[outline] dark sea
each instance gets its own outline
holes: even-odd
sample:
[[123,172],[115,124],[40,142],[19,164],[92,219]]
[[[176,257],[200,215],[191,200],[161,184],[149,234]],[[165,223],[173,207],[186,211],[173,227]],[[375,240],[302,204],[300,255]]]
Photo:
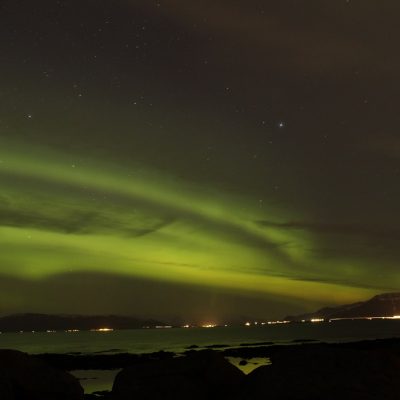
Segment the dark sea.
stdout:
[[[201,348],[214,345],[225,345],[231,347],[247,344],[266,342],[271,342],[284,345],[296,343],[302,340],[317,340],[327,342],[349,342],[370,339],[389,338],[400,337],[400,320],[356,320],[352,321],[343,321],[315,323],[298,323],[244,327],[187,328],[117,330],[110,332],[93,332],[89,331],[69,332],[47,332],[1,333],[0,338],[0,348],[17,349],[31,354],[44,353],[98,353],[109,354],[125,352],[136,353],[151,353],[161,350],[179,353],[184,351],[190,346],[195,345]],[[80,380],[86,394],[98,391],[111,390],[114,379],[119,370],[76,370],[70,372]],[[268,358],[256,358],[249,360],[246,366],[242,367],[238,358],[226,358],[245,373],[249,373],[257,367],[271,363]]]
[[20,350],[32,354],[48,352],[53,353],[68,353],[72,352],[93,353],[97,352],[116,353],[122,352],[139,353],[155,352],[160,350],[176,352],[183,352],[188,346],[195,345],[202,347],[217,344],[231,346],[236,346],[247,343],[267,342],[271,341],[278,344],[288,344],[294,341],[311,339],[329,342],[344,342],[368,339],[400,337],[400,320],[356,320],[352,321],[343,321],[316,323],[298,323],[244,327],[187,328],[116,330],[109,332],[94,332],[90,331],[68,332],[61,331],[55,332],[48,332],[1,333],[0,338],[0,348],[7,348]]

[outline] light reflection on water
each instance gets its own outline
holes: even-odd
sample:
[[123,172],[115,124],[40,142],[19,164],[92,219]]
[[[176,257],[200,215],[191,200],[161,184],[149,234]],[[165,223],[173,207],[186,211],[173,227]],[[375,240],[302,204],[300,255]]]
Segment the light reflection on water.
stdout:
[[96,332],[84,331],[67,333],[66,332],[6,333],[0,334],[0,348],[11,348],[34,354],[46,352],[56,353],[79,352],[85,353],[104,352],[117,353],[121,352],[144,353],[162,350],[180,352],[190,345],[207,346],[215,344],[225,344],[233,347],[243,343],[268,342],[286,343],[297,339],[331,341],[350,341],[379,338],[400,337],[400,320],[374,320],[372,321],[346,321],[327,323],[310,324],[306,323],[251,327],[224,327],[207,329],[203,328],[150,329],[126,330],[107,332]]
[[[71,371],[71,374],[78,378],[81,384],[84,389],[85,393],[90,393],[104,391],[111,391],[114,379],[120,370],[79,370]],[[260,357],[247,359],[245,365],[239,365],[244,359],[237,357],[226,357],[227,360],[242,371],[247,375],[255,369],[261,366],[270,364],[270,358]]]
[[84,389],[85,393],[90,393],[104,391],[111,391],[114,379],[117,374],[120,370],[75,370],[70,373],[80,380],[80,384]]
[[[248,374],[257,368],[261,366],[268,365],[272,364],[271,363],[270,359],[265,357],[254,357],[249,359],[243,360],[242,358],[236,357],[226,357],[227,360],[232,364],[241,370],[244,374]],[[247,362],[243,365],[239,364],[244,361]]]

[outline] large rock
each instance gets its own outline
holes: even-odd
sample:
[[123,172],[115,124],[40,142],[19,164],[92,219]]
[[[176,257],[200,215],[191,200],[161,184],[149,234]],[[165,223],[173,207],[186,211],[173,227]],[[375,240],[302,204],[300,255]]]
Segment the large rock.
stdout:
[[144,399],[188,399],[192,400],[210,398],[223,397],[232,398],[240,389],[244,376],[242,372],[232,365],[219,354],[212,351],[201,351],[182,357],[174,358],[169,360],[151,361],[124,369],[116,376],[112,391],[112,399],[124,400],[137,398]]
[[55,369],[47,365],[42,361],[25,353],[13,350],[0,350],[0,400],[79,400],[83,399],[83,390],[76,378],[69,374],[60,370]]
[[380,399],[393,400],[400,398],[400,392],[397,385],[400,380],[400,361],[399,357],[386,351],[372,350],[363,350],[322,345],[314,345],[312,346],[292,346],[277,353],[272,358],[272,365],[261,367],[255,370],[248,376],[244,398],[248,399],[259,398],[267,398],[271,400],[335,400],[339,399],[344,400],[376,400]]

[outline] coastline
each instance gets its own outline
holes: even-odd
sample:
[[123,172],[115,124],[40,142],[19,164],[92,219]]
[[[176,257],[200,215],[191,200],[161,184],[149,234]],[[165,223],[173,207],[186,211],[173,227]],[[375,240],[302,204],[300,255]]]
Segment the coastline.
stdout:
[[[351,382],[346,381],[346,376],[353,376],[355,385],[359,393],[352,393],[353,398],[369,399],[368,395],[371,391],[370,382],[377,383],[374,387],[386,393],[384,398],[392,399],[391,393],[397,390],[397,381],[400,375],[400,338],[365,340],[342,343],[330,343],[299,339],[283,344],[276,344],[272,342],[258,343],[244,343],[236,347],[226,347],[220,344],[216,344],[207,348],[194,345],[182,353],[160,351],[152,353],[140,354],[119,353],[113,354],[38,354],[32,356],[55,368],[67,371],[89,371],[87,378],[96,378],[96,371],[112,379],[123,371],[132,370],[136,380],[143,369],[147,369],[145,381],[149,381],[148,375],[155,371],[155,376],[150,379],[156,385],[163,373],[174,368],[175,360],[180,359],[200,364],[206,360],[210,365],[216,360],[228,360],[227,364],[232,365],[232,359],[237,367],[249,365],[255,360],[259,363],[247,375],[240,371],[240,383],[232,397],[241,392],[241,398],[253,398],[245,396],[257,396],[267,384],[269,388],[269,398],[281,398],[279,394],[285,388],[284,379],[290,379],[293,388],[297,385],[303,388],[296,394],[290,393],[288,398],[298,398],[300,392],[308,393],[313,386],[312,392],[324,392],[330,388],[330,380],[334,380],[337,388],[343,384],[346,390],[352,387]],[[99,394],[85,393],[85,399],[102,398],[120,399],[105,390],[104,381]],[[307,388],[303,387],[309,376],[316,381]],[[178,366],[179,374],[184,375],[185,366]],[[179,392],[174,392],[174,398],[179,398]],[[229,367],[222,363],[224,369]],[[376,382],[381,377],[382,382]],[[307,398],[313,398],[310,394]]]
[[344,321],[332,323],[299,323],[276,325],[255,326],[221,327],[209,329],[197,328],[115,330],[111,332],[96,332],[90,331],[68,332],[60,331],[47,333],[43,332],[5,333],[0,336],[0,348],[6,348],[18,350],[29,354],[50,353],[96,354],[129,353],[138,354],[155,352],[162,349],[176,353],[185,351],[187,347],[194,344],[199,347],[214,346],[218,344],[237,346],[241,344],[253,344],[269,342],[286,344],[298,339],[308,340],[315,339],[325,342],[352,342],[360,340],[381,338],[400,337],[400,320],[377,320],[372,321]]

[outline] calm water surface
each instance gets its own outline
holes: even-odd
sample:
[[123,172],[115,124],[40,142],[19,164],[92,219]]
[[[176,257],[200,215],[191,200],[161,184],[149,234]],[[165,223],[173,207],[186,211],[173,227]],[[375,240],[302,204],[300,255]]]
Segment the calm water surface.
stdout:
[[10,348],[32,353],[51,352],[55,353],[78,352],[87,353],[107,351],[116,352],[147,353],[161,350],[179,352],[191,345],[205,346],[215,344],[225,344],[231,346],[236,346],[242,343],[250,343],[268,341],[279,343],[285,343],[298,339],[312,339],[338,342],[380,338],[400,337],[400,321],[392,320],[377,320],[373,321],[346,321],[327,323],[312,323],[241,327],[199,328],[146,329],[113,331],[109,332],[93,332],[83,331],[71,333],[61,332],[48,333],[44,332],[30,333],[4,333],[0,335],[0,348]]

